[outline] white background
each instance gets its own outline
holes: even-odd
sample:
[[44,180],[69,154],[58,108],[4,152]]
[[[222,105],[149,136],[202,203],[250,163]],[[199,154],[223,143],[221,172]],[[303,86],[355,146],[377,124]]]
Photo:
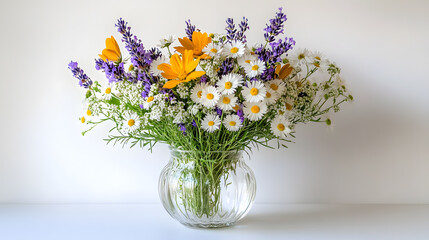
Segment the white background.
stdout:
[[1,72],[0,103],[0,202],[158,202],[157,187],[158,174],[169,159],[168,147],[164,145],[157,146],[152,154],[145,150],[106,146],[103,140],[107,127],[100,127],[83,138],[80,133],[82,129],[78,117],[83,113],[82,102],[84,90],[78,87],[66,65],[72,60],[76,60],[94,80],[104,80],[103,74],[94,70],[94,60],[104,47],[105,38],[111,35],[121,39],[114,26],[117,18],[122,17],[130,23],[133,33],[142,39],[146,47],[152,47],[166,34],[184,35],[185,20],[189,18],[204,32],[224,32],[226,17],[233,17],[238,21],[244,16],[248,17],[251,28],[248,37],[250,43],[262,41],[264,24],[275,14],[278,7],[284,7],[287,16],[286,33],[297,41],[296,47],[318,50],[340,65],[342,73],[355,97],[355,102],[344,106],[334,118],[334,128],[311,124],[298,127],[296,143],[290,145],[288,149],[255,151],[249,163],[256,174],[258,184],[257,203],[429,203],[429,73],[429,6],[428,1],[369,0],[349,1],[340,0],[276,1],[234,1],[228,0],[202,1],[1,1],[0,6],[0,68]]

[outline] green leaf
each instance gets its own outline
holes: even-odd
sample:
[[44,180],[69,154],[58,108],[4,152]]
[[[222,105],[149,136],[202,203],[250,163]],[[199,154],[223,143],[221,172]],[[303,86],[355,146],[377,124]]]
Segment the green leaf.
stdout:
[[120,100],[113,95],[112,98],[107,102],[110,104],[111,104],[119,106],[120,104]]
[[92,94],[93,93],[89,90],[87,91],[85,96],[87,97],[85,98],[89,98]]

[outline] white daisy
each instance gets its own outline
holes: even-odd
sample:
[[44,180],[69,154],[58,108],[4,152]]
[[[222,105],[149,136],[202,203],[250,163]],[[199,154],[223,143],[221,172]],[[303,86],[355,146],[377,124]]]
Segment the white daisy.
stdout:
[[217,90],[214,86],[205,86],[202,91],[201,103],[205,106],[208,107],[214,107],[217,103],[220,97],[220,95]]
[[271,89],[271,90],[280,94],[281,95],[283,94],[286,88],[284,87],[286,86],[284,82],[282,80],[278,79],[275,79],[270,81],[265,84],[267,89]]
[[237,87],[241,86],[243,79],[241,75],[233,73],[229,73],[229,74],[223,76],[217,84],[218,86],[218,91],[223,94],[234,94]]
[[252,61],[247,65],[245,65],[244,70],[245,68],[246,75],[249,77],[254,77],[264,72],[266,68],[264,62],[258,59]]
[[290,124],[290,122],[286,120],[286,118],[280,115],[278,115],[272,120],[271,125],[271,130],[275,136],[284,139],[287,137],[287,134],[291,133]]
[[267,89],[266,93],[265,100],[267,104],[272,104],[276,103],[277,99],[278,100],[280,96],[280,94],[270,89]]
[[157,46],[161,48],[167,47],[169,46],[175,41],[176,37],[173,35],[167,35],[158,41],[160,42]]
[[236,97],[232,94],[228,94],[230,95],[222,95],[219,100],[217,104],[220,109],[225,110],[232,110],[235,105],[236,105],[237,97]]
[[252,121],[260,120],[266,112],[267,111],[267,107],[265,103],[266,102],[261,102],[257,103],[253,102],[244,102],[244,106],[243,111],[246,117],[247,118]]
[[249,64],[250,66],[250,62],[255,60],[257,59],[256,55],[254,55],[250,53],[247,53],[242,56],[243,57],[238,58],[238,63],[241,67],[246,68]]
[[242,91],[241,91],[246,101],[251,102],[259,102],[263,100],[264,100],[266,93],[266,89],[263,84],[259,81],[253,81],[249,83],[248,83],[247,87],[245,86]]
[[224,47],[223,51],[224,55],[228,56],[229,57],[236,58],[241,56],[244,55],[245,50],[245,46],[242,42],[238,41],[234,41],[230,43],[227,43]]
[[154,103],[154,97],[152,96],[148,96],[150,97],[144,98],[143,107],[144,109],[148,110]]
[[151,73],[156,76],[160,76],[163,71],[162,71],[157,67],[160,65],[167,62],[167,60],[163,55],[155,60],[150,64],[150,73]]
[[203,52],[211,57],[218,56],[222,51],[222,47],[219,45],[212,42],[211,42],[202,50]]
[[223,123],[224,125],[227,130],[232,131],[238,131],[242,126],[242,124],[240,118],[236,115],[228,115],[224,118]]
[[105,100],[109,100],[113,97],[112,96],[113,85],[109,83],[105,88],[102,97]]
[[213,132],[218,129],[219,129],[221,121],[220,120],[219,116],[214,114],[207,114],[203,120],[202,121],[202,127],[205,131],[209,132]]
[[130,112],[128,112],[124,114],[123,126],[123,130],[127,133],[131,133],[138,129],[140,125],[140,120],[136,113]]
[[79,119],[80,120],[82,124],[87,123],[87,121],[91,119],[92,117],[92,112],[88,107],[86,111]]
[[291,61],[292,65],[295,65],[304,61],[310,62],[310,52],[306,49],[299,49],[295,51],[294,51],[292,55],[291,55],[289,60]]
[[208,86],[207,85],[206,83],[200,83],[195,85],[191,92],[191,99],[196,103],[201,103],[202,93],[204,88]]

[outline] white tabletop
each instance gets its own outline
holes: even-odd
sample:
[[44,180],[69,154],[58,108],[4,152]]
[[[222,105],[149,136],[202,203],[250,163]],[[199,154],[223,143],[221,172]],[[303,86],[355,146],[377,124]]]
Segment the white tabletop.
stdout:
[[39,239],[48,240],[89,239],[93,240],[128,239],[150,240],[157,239],[205,239],[239,240],[262,239],[291,239],[295,240],[304,239],[366,239],[429,239],[429,205],[338,205],[292,204],[255,204],[249,214],[233,227],[220,229],[193,229],[183,226],[171,218],[160,204],[77,204],[72,205],[0,205],[0,239],[4,240]]

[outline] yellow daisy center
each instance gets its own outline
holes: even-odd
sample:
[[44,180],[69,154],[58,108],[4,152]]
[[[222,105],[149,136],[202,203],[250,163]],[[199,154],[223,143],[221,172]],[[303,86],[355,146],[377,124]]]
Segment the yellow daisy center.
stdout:
[[197,97],[200,98],[202,97],[202,91],[200,91],[197,93]]
[[286,104],[286,108],[288,111],[292,110],[293,106],[291,104],[287,103]]
[[91,116],[92,112],[88,109],[86,113],[88,116]]
[[277,125],[277,129],[280,131],[284,131],[285,130],[285,126],[281,123]]
[[257,65],[253,65],[252,68],[253,71],[257,71],[259,68],[259,66]]
[[135,125],[135,120],[131,119],[127,121],[129,122],[127,124],[131,127]]
[[278,85],[273,83],[270,85],[270,88],[274,90],[274,91],[278,90]]
[[110,94],[111,92],[111,88],[106,88],[105,92],[106,94]]
[[319,62],[315,62],[313,63],[315,67],[320,67],[320,63]]
[[213,48],[210,50],[212,53],[217,53],[219,51],[217,49]]
[[266,96],[267,98],[271,98],[271,93],[270,92],[266,92]]
[[82,116],[81,118],[81,122],[84,123],[85,121],[85,117]]
[[316,56],[315,59],[320,61],[322,59],[318,56]]
[[251,112],[255,113],[259,113],[260,111],[260,110],[259,106],[255,106],[257,105],[253,106],[252,105]]
[[222,104],[229,104],[230,103],[230,99],[228,97],[224,97],[222,102],[224,103]]
[[251,61],[249,60],[247,60],[244,62],[250,64]]
[[234,121],[230,121],[229,124],[231,126],[235,126],[236,124],[236,122]]
[[234,54],[238,52],[239,49],[236,47],[232,47],[234,48],[231,48],[230,52]]
[[305,57],[305,55],[303,54],[299,54],[298,57],[298,59],[304,59]]
[[232,108],[236,111],[238,111],[240,107],[237,105],[236,105]]
[[254,96],[258,95],[259,91],[257,88],[253,88],[250,90],[250,94],[253,96]]
[[214,95],[211,93],[209,93],[206,95],[207,99],[211,100],[214,99]]
[[214,124],[214,121],[209,121],[208,124],[208,126],[214,126],[215,122]]
[[225,89],[231,89],[232,87],[232,83],[230,82],[226,82],[225,85]]
[[153,98],[155,97],[152,96],[148,97],[147,101],[148,103],[153,101],[155,99]]

